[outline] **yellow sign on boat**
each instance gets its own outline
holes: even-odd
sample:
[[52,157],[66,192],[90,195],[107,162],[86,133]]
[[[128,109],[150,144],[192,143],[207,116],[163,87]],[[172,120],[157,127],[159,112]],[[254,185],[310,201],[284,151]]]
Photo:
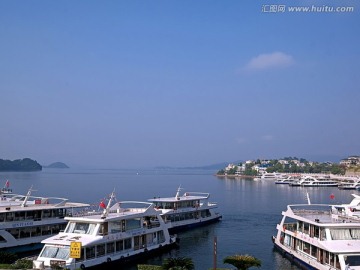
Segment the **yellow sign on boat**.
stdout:
[[81,242],[71,242],[70,247],[70,257],[73,258],[80,258],[81,256]]

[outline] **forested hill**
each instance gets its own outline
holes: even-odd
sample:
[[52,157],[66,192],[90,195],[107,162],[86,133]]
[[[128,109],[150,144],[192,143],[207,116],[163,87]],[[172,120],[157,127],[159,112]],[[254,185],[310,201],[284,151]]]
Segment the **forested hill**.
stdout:
[[22,159],[18,159],[13,161],[0,159],[0,171],[40,171],[42,170],[42,166],[36,161],[29,158],[26,158]]

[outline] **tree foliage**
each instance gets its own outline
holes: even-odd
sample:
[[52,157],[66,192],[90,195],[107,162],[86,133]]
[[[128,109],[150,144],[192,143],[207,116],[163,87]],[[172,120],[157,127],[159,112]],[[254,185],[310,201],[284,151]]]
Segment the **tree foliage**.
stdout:
[[13,161],[0,159],[0,171],[37,171],[42,170],[42,166],[36,161],[29,158],[26,158],[22,159],[18,159]]
[[183,257],[179,257],[175,258],[169,258],[165,259],[162,265],[162,269],[167,270],[192,270],[194,269],[194,265],[192,260],[191,258]]
[[258,259],[252,256],[248,255],[241,255],[235,254],[237,255],[227,256],[223,261],[224,263],[233,265],[234,266],[239,270],[246,270],[250,268],[251,267],[261,267],[261,261]]

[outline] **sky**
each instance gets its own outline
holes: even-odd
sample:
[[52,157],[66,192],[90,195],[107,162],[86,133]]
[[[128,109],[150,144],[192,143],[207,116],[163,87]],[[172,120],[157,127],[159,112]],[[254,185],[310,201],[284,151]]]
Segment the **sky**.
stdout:
[[[71,1],[32,1],[0,0],[0,158],[13,160],[28,157],[44,165],[60,161],[72,166],[91,166],[101,168],[125,168],[167,166],[199,166],[250,159],[272,159],[292,156],[325,161],[360,154],[360,6],[358,0],[163,0]],[[326,7],[354,8],[349,12],[325,12]],[[318,11],[304,12],[291,12],[291,7],[309,7]]]

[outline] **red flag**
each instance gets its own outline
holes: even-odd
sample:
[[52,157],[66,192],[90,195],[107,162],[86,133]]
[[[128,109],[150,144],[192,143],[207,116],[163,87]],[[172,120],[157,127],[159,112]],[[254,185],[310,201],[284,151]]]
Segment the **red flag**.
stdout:
[[105,203],[103,202],[105,201],[101,201],[99,205],[100,207],[105,209],[106,207]]
[[7,180],[5,185],[6,185],[7,188],[9,188],[10,184],[9,180]]
[[330,196],[330,199],[334,199],[335,197],[334,193],[333,195],[332,193]]

